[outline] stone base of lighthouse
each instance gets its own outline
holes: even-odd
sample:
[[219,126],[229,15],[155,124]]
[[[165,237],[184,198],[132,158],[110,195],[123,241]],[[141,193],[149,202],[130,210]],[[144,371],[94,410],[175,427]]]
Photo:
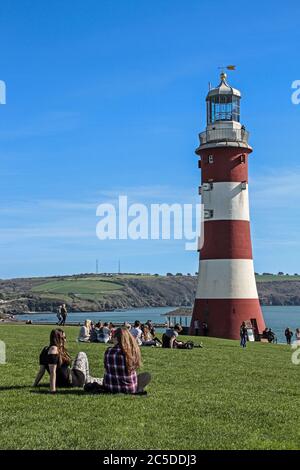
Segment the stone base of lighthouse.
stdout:
[[257,332],[261,332],[265,329],[265,325],[262,314],[260,304],[258,299],[195,299],[191,327],[191,334],[195,334],[194,321],[198,321],[200,335],[202,330],[201,326],[203,322],[207,323],[209,331],[208,332],[209,336],[230,339],[239,339],[240,335],[240,326],[243,321],[247,322],[251,321],[252,325],[257,327]]

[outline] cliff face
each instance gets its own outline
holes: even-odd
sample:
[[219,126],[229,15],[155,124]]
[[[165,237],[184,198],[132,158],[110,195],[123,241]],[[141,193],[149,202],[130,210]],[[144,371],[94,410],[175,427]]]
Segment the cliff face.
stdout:
[[[58,306],[62,303],[66,303],[69,309],[75,311],[98,311],[127,308],[154,306],[192,306],[194,301],[197,280],[195,276],[127,276],[117,275],[107,278],[90,275],[81,276],[4,280],[0,282],[0,314],[11,314],[31,312],[56,311]],[[262,305],[300,305],[300,280],[285,280],[258,282],[258,291]]]

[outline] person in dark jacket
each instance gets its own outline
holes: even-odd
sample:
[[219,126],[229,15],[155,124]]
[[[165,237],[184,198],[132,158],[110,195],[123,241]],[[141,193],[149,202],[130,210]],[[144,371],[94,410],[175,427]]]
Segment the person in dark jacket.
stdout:
[[242,322],[241,326],[240,327],[240,345],[244,348],[246,348],[247,338],[247,330],[245,322]]
[[293,335],[293,332],[289,329],[291,328],[286,328],[285,331],[285,335],[288,346],[289,345],[291,344],[291,340]]

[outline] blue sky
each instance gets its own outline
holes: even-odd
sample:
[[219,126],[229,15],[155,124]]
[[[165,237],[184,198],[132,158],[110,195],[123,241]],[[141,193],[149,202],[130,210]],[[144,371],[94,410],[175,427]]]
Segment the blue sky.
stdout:
[[117,271],[119,258],[122,271],[147,272],[193,272],[197,270],[198,255],[184,249],[184,241],[173,240],[101,241],[96,238],[96,206],[103,202],[114,201],[119,194],[127,194],[131,201],[149,204],[153,202],[185,203],[196,202],[200,176],[194,151],[198,144],[198,133],[205,127],[205,98],[208,82],[218,85],[218,65],[237,64],[237,70],[230,73],[229,82],[242,91],[242,121],[250,131],[254,151],[250,159],[250,191],[253,245],[256,271],[300,272],[299,208],[300,204],[299,182],[300,172],[298,141],[299,137],[300,107],[291,103],[291,83],[299,78],[300,3],[292,1],[275,5],[272,1],[244,3],[218,1],[137,0],[17,1],[2,0],[0,10],[1,61],[0,77],[7,85],[7,104],[0,106],[0,278],[86,272],[94,271],[97,257],[102,271]]

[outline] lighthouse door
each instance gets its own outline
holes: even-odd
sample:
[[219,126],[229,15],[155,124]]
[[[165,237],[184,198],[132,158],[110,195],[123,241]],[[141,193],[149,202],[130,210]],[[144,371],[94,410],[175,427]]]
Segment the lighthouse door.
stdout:
[[259,332],[257,324],[257,320],[254,318],[255,319],[250,319],[252,326],[254,334],[256,340],[258,340],[259,334]]

